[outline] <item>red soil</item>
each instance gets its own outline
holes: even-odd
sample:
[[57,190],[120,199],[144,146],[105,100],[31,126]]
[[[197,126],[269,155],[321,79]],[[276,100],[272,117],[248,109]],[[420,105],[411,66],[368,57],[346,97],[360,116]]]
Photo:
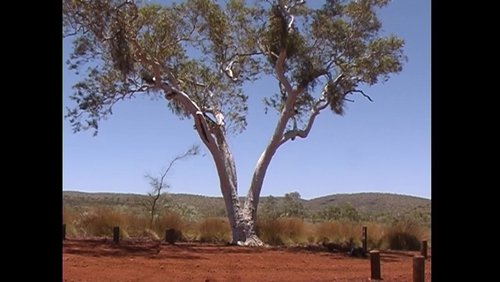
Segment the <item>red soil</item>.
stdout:
[[[341,253],[332,253],[324,251],[313,251],[297,248],[252,248],[205,244],[193,244],[181,243],[174,245],[149,241],[131,241],[125,240],[116,245],[109,239],[88,240],[72,239],[63,241],[63,281],[256,281],[370,281],[370,260],[366,258],[354,258]],[[412,281],[412,258],[417,252],[381,251],[381,274],[383,281]],[[431,255],[425,262],[426,281],[431,281]]]

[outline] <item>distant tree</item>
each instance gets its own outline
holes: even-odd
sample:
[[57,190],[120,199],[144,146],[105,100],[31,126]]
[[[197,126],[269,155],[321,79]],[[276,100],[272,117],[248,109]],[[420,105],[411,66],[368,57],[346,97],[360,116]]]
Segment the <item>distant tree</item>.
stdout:
[[297,192],[292,192],[290,193],[286,193],[284,196],[282,212],[282,216],[287,217],[301,217],[303,218],[305,214],[305,210],[302,203],[301,202],[301,197],[299,193]]
[[352,221],[358,221],[362,218],[361,217],[356,209],[349,203],[346,203],[341,206],[341,216],[340,214],[341,219],[346,219]]
[[343,220],[358,221],[362,218],[361,217],[357,210],[351,205],[351,204],[347,203],[340,206],[332,205],[329,206],[320,211],[318,217],[325,220]]
[[167,168],[161,173],[159,177],[155,177],[148,174],[144,177],[149,180],[149,183],[152,188],[152,191],[147,193],[148,197],[146,201],[147,206],[150,212],[150,228],[153,228],[154,220],[158,215],[159,211],[158,206],[161,202],[161,206],[165,206],[167,199],[165,190],[169,188],[169,184],[165,183],[165,178],[170,170],[173,166],[175,162],[184,159],[194,156],[199,154],[199,146],[193,145],[184,153],[175,157],[169,164]]
[[263,216],[269,219],[276,219],[280,216],[281,212],[280,211],[280,207],[276,198],[271,195],[270,194],[263,202],[262,212]]
[[339,207],[335,205],[330,205],[321,210],[317,213],[317,218],[324,220],[335,220],[340,218],[340,216],[341,212]]
[[[170,109],[181,118],[193,118],[195,130],[213,158],[218,175],[232,234],[232,242],[248,245],[262,245],[262,241],[256,236],[255,225],[258,203],[266,172],[274,155],[282,145],[297,138],[307,138],[319,113],[327,108],[340,115],[344,114],[346,101],[353,101],[350,95],[359,94],[371,100],[363,88],[388,80],[390,74],[401,72],[404,59],[402,49],[405,41],[393,35],[379,36],[381,23],[376,14],[376,10],[387,5],[389,0],[327,0],[320,9],[309,8],[303,0],[258,0],[254,1],[232,0],[225,1],[189,0],[168,6],[130,0],[63,0],[63,36],[73,36],[73,51],[67,63],[69,68],[78,72],[85,71],[82,80],[73,85],[75,108],[68,108],[67,116],[75,131],[94,129],[96,135],[99,121],[111,114],[114,104],[140,94],[151,94],[165,98]],[[243,91],[244,84],[264,76],[270,76],[276,79],[278,93],[271,93],[264,99],[266,110],[276,110],[278,114],[275,130],[257,162],[244,205],[238,199],[236,166],[227,141],[227,135],[245,130],[248,96]]]

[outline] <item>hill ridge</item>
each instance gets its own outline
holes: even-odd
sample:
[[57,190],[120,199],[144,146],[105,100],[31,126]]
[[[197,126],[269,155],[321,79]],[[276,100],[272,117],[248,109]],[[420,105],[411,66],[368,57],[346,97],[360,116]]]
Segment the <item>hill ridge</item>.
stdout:
[[[315,197],[310,199],[301,199],[307,201],[316,200],[322,198],[336,196],[355,196],[367,194],[368,195],[380,195],[399,196],[413,198],[421,199],[431,201],[430,199],[423,197],[412,195],[403,194],[386,192],[355,192],[351,193],[338,193],[320,196]],[[92,194],[103,194],[118,195],[125,196],[123,195],[136,196],[148,196],[145,194],[136,193],[116,192],[90,192],[74,190],[64,190],[63,193],[69,193]],[[197,194],[181,193],[169,193],[169,195],[186,196],[192,196],[212,198],[222,198],[222,196],[214,196]],[[280,198],[284,196],[276,196],[271,194],[267,196],[261,196],[261,198],[265,198],[271,196],[276,198]],[[244,198],[243,196],[239,198]]]

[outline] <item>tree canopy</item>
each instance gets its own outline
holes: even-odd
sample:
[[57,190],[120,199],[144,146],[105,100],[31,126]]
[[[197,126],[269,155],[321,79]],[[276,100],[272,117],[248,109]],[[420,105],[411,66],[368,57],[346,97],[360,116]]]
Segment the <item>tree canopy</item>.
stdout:
[[[328,106],[337,114],[343,114],[348,95],[358,93],[367,96],[359,87],[387,80],[390,74],[401,71],[404,58],[402,51],[404,41],[392,35],[385,37],[378,36],[381,25],[375,10],[388,4],[388,0],[369,0],[351,1],[329,0],[319,9],[308,8],[303,1],[253,1],[227,0],[225,6],[209,0],[191,0],[169,6],[124,0],[64,0],[63,5],[64,36],[74,35],[73,51],[67,63],[70,69],[85,72],[85,78],[73,86],[75,92],[71,97],[78,106],[68,110],[67,115],[75,131],[91,128],[97,130],[99,120],[112,113],[113,104],[139,93],[158,95],[163,82],[187,93],[190,99],[215,120],[218,112],[224,119],[226,128],[232,132],[240,132],[245,129],[248,93],[243,93],[242,84],[257,79],[263,75],[273,75],[279,58],[284,77],[292,83],[284,83],[282,78],[277,77],[281,91],[263,99],[267,108],[281,111],[288,94],[284,88],[291,87],[303,88],[304,92],[294,102],[294,121],[306,121],[312,110]],[[170,99],[169,108],[181,117],[190,116],[176,99]],[[324,86],[318,98],[314,96],[317,84]],[[152,77],[158,77],[158,84],[153,83]],[[280,59],[281,50],[287,51]]]

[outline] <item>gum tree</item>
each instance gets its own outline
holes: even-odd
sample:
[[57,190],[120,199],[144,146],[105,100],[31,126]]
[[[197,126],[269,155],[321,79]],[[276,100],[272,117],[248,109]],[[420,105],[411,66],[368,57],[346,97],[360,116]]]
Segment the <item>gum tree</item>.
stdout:
[[[79,73],[82,79],[73,86],[74,92],[71,97],[75,104],[74,108],[68,108],[66,114],[75,132],[90,129],[97,133],[99,121],[111,114],[115,103],[139,95],[154,95],[166,99],[169,109],[179,117],[192,119],[197,134],[212,156],[219,179],[232,232],[232,242],[252,246],[263,244],[254,231],[258,204],[266,172],[273,156],[285,143],[308,136],[317,116],[326,108],[341,116],[344,112],[344,105],[355,94],[371,99],[362,88],[387,80],[391,74],[400,72],[405,59],[402,50],[405,41],[393,35],[379,36],[381,23],[376,14],[377,9],[387,5],[389,0],[362,0],[354,1],[328,0],[319,8],[311,8],[304,1],[288,0],[221,1],[205,0],[187,0],[180,4],[162,5],[130,0],[63,0],[63,36],[73,38],[73,51],[67,63],[69,68]],[[273,76],[280,92],[268,94],[264,101],[266,109],[278,112],[275,128],[255,167],[245,202],[241,204],[238,198],[236,166],[226,138],[229,134],[236,134],[245,129],[248,94],[242,91],[242,86],[264,76]]]

